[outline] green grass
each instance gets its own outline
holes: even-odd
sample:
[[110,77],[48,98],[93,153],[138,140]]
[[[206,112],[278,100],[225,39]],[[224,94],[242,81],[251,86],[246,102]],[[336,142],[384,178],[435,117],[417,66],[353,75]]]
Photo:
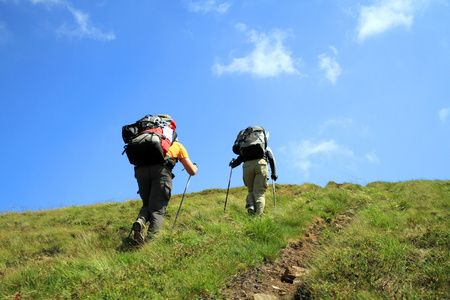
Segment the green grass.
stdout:
[[413,181],[398,183],[372,183],[362,190],[367,194],[365,204],[357,212],[351,225],[340,235],[329,235],[324,246],[311,262],[311,270],[305,280],[303,289],[313,298],[322,299],[332,298],[337,299],[449,299],[450,293],[450,192],[450,181]]
[[[420,299],[449,299],[450,250],[450,181],[413,181],[393,183],[375,182],[364,187],[347,183],[339,185],[331,182],[324,188],[310,184],[296,185],[277,185],[277,208],[274,208],[271,188],[267,190],[265,215],[261,218],[248,216],[244,210],[246,191],[244,187],[230,189],[225,214],[224,205],[226,190],[214,189],[186,195],[173,234],[171,231],[182,195],[174,195],[169,203],[163,230],[153,241],[141,247],[133,247],[127,237],[141,204],[139,200],[74,207],[55,210],[0,214],[0,299],[175,299],[224,298],[220,291],[225,285],[225,281],[240,271],[277,258],[280,252],[289,242],[303,238],[304,230],[319,218],[325,220],[327,225],[322,236],[322,245],[308,263],[310,269],[302,282],[302,292],[315,299],[380,299],[391,298]],[[351,221],[345,229],[338,232],[333,229],[332,223],[343,212],[351,216]]]

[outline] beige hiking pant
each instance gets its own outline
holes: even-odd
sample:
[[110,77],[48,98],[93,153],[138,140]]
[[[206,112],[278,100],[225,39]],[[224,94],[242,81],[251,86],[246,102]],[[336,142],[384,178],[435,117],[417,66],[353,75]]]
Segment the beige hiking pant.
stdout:
[[247,199],[246,197],[247,208],[251,205],[255,206],[255,211],[257,215],[261,215],[264,211],[265,203],[265,192],[268,186],[269,174],[267,162],[265,159],[256,159],[254,160],[250,160],[245,162],[243,166],[243,177],[244,183],[247,187],[248,191]]

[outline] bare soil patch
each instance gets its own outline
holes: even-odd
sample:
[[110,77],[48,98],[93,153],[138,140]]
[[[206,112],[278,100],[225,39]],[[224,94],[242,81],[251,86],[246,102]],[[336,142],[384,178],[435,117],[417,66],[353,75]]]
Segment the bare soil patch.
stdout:
[[321,244],[321,234],[323,229],[327,227],[334,231],[341,231],[351,220],[350,216],[352,214],[347,212],[340,215],[331,222],[328,223],[321,219],[317,219],[314,224],[306,229],[304,235],[300,240],[289,243],[287,247],[281,251],[280,256],[276,261],[268,262],[237,274],[226,282],[226,288],[221,291],[226,297],[226,299],[251,299],[260,300],[278,299],[282,300],[293,299],[311,299],[308,295],[303,293],[300,288],[303,275],[308,272],[308,266],[307,262],[318,249]]

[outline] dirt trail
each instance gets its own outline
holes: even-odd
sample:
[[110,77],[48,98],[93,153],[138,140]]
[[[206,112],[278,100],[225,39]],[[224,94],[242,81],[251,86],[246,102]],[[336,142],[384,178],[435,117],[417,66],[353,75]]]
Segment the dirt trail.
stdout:
[[299,287],[301,283],[302,276],[308,272],[307,260],[311,258],[313,254],[320,246],[321,234],[323,229],[327,227],[334,231],[340,231],[347,224],[351,221],[350,214],[346,213],[340,215],[334,220],[328,224],[323,219],[317,219],[315,223],[305,230],[304,236],[301,240],[290,243],[286,248],[281,251],[280,256],[276,261],[270,262],[264,264],[237,274],[226,282],[226,288],[221,291],[226,295],[226,299],[251,299],[260,300],[278,299],[282,300],[293,299],[309,299],[309,295],[303,294]]

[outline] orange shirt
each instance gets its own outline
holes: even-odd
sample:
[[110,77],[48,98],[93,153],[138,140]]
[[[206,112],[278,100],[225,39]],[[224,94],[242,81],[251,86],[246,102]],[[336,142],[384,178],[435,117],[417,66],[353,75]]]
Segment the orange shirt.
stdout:
[[167,156],[173,157],[177,159],[178,160],[184,158],[188,158],[188,154],[187,151],[182,144],[176,141],[171,145],[171,146],[168,152],[167,151]]

